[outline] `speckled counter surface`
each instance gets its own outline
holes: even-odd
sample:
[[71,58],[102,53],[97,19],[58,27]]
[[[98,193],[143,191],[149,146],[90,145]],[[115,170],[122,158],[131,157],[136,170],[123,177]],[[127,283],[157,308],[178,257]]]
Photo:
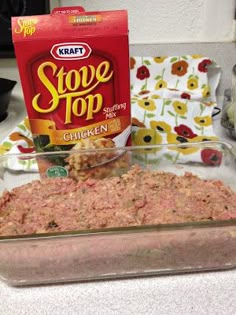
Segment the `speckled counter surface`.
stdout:
[[181,314],[192,315],[223,315],[236,315],[236,271],[225,271],[221,272],[214,272],[183,275],[169,276],[124,280],[62,285],[25,288],[12,288],[0,282],[0,315],[23,315],[28,314],[32,315],[45,314],[61,315],[88,314],[107,314],[111,315],[116,314],[140,314],[176,315]]

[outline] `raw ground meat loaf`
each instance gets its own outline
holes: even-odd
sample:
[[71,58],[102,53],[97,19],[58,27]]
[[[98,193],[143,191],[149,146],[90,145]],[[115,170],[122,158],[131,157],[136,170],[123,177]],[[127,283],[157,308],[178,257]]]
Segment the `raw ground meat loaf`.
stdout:
[[5,192],[0,200],[0,235],[15,235],[76,230],[81,230],[114,227],[137,226],[143,225],[175,223],[198,221],[217,220],[226,220],[236,218],[236,194],[219,180],[203,180],[190,173],[180,176],[166,172],[143,170],[134,166],[128,173],[118,177],[103,179],[89,179],[84,182],[78,182],[70,178],[58,178],[38,180],[14,189],[10,192]]

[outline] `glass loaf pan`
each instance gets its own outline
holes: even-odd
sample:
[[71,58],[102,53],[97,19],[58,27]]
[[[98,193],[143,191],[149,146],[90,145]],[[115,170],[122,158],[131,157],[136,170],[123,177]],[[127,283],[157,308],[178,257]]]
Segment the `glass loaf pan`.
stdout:
[[[86,281],[90,280],[135,277],[148,275],[171,274],[187,272],[227,269],[236,268],[236,219],[227,221],[216,221],[146,226],[97,230],[77,231],[58,233],[4,237],[0,237],[0,278],[10,285],[15,286],[29,285],[75,281]],[[138,164],[144,168],[159,169],[181,174],[187,171],[206,179],[219,179],[236,190],[236,176],[234,176],[236,166],[234,149],[231,145],[221,142],[205,142],[176,145],[158,145],[150,147],[129,147],[116,149],[92,150],[83,151],[83,157],[94,159],[94,155],[103,159],[110,158],[117,154],[122,154],[114,161],[106,164],[105,168],[111,171],[113,175],[124,173],[134,164]],[[13,188],[40,178],[37,165],[40,165],[40,161],[47,159],[58,161],[70,155],[71,151],[62,152],[39,153],[24,155],[7,155],[0,157],[0,195],[5,189],[9,190]],[[199,158],[201,150],[210,150],[221,156],[221,163],[216,163],[215,159],[206,164]],[[49,170],[45,168],[46,174],[65,176],[61,168]],[[195,154],[186,154],[191,147]],[[100,170],[105,166],[97,166],[96,170]],[[41,176],[46,176],[41,167]]]

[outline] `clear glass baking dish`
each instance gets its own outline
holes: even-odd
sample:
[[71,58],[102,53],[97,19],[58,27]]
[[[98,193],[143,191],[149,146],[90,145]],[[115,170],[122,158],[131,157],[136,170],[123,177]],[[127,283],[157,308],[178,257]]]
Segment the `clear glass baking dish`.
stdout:
[[[224,221],[214,221],[174,224],[168,224],[123,228],[119,228],[76,231],[57,233],[5,237],[0,237],[0,278],[10,285],[17,286],[76,281],[83,281],[178,273],[236,268],[236,220],[226,220]],[[146,147],[130,147],[114,149],[89,150],[75,153],[83,157],[82,161],[92,160],[99,155],[98,163],[107,159],[107,164],[98,166],[93,169],[93,176],[99,170],[106,169],[106,173],[100,172],[105,176],[116,176],[126,172],[134,164],[138,164],[144,168],[158,169],[181,174],[187,171],[206,179],[218,179],[236,190],[236,179],[235,172],[236,166],[234,149],[231,145],[221,142],[202,142],[176,145],[158,145]],[[7,155],[0,157],[0,194],[6,189],[8,190],[44,176],[62,176],[66,175],[65,169],[45,166],[45,160],[57,162],[69,156],[72,151]],[[208,160],[199,158],[203,150],[209,150],[213,153]],[[37,169],[40,164],[41,176]]]

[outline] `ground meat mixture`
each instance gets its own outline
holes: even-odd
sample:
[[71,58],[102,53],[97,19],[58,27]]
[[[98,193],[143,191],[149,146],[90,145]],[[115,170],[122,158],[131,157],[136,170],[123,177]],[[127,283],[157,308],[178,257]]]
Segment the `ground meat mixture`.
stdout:
[[190,173],[186,173],[182,176],[178,176],[172,173],[158,171],[144,170],[134,166],[128,173],[118,177],[103,179],[89,179],[83,182],[78,182],[70,178],[63,178],[45,179],[27,184],[4,193],[0,200],[0,235],[13,235],[91,229],[113,227],[119,227],[199,221],[236,219],[236,194],[219,180],[203,180]]

